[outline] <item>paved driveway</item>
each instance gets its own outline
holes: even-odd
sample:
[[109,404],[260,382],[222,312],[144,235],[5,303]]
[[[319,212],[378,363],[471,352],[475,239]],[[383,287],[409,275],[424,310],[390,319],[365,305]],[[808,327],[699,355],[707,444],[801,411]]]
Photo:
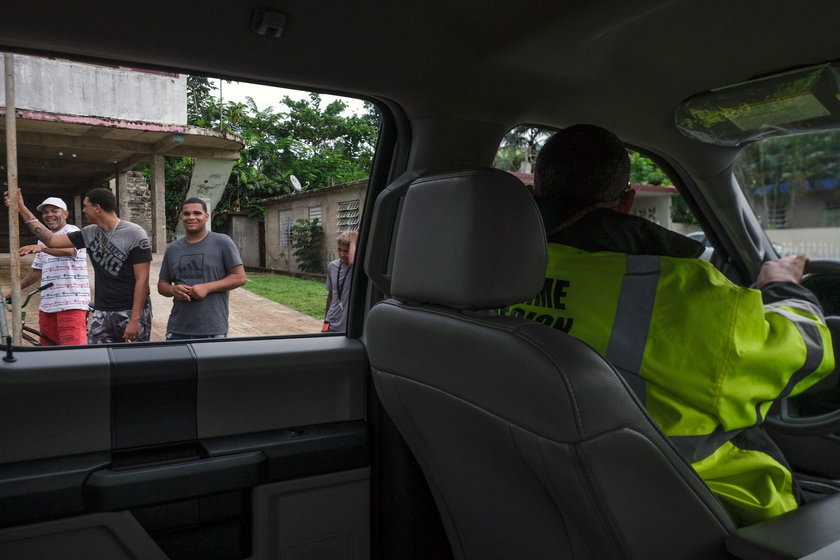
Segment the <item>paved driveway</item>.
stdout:
[[[285,306],[262,297],[242,288],[230,292],[229,315],[229,337],[243,337],[288,334],[309,334],[319,332],[323,321],[308,316]],[[152,298],[153,318],[152,340],[164,340],[167,321],[173,300],[159,295],[156,288],[163,256],[155,254],[151,265],[150,284]]]

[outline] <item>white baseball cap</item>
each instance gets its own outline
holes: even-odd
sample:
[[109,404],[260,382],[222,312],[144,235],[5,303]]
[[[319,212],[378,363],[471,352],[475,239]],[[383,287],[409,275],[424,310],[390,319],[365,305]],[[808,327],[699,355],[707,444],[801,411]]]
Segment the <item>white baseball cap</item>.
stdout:
[[67,209],[66,203],[60,198],[56,197],[49,197],[43,201],[40,205],[38,205],[36,209],[39,211],[42,211],[43,207],[50,205],[54,206],[66,211]]

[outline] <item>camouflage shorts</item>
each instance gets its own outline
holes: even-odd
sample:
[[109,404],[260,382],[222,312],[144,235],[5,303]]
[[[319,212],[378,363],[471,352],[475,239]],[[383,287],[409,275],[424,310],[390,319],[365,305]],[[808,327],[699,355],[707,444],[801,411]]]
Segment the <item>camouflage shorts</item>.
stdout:
[[[87,344],[104,344],[118,342],[124,342],[123,334],[131,315],[131,311],[112,311],[94,310],[88,332]],[[138,342],[149,341],[151,332],[152,317],[151,302],[147,299],[140,318],[140,330],[136,340]]]

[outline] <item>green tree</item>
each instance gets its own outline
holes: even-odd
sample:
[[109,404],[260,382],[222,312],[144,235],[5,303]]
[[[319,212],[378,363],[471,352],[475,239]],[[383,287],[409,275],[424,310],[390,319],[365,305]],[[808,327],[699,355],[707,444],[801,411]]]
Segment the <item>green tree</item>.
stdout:
[[525,125],[521,125],[510,130],[503,138],[493,164],[494,167],[508,171],[529,173],[533,173],[533,165],[542,146],[554,131]]
[[[365,178],[369,175],[379,126],[379,116],[374,106],[368,103],[362,115],[346,115],[347,104],[339,99],[324,106],[320,95],[313,93],[306,99],[295,100],[287,96],[279,100],[281,111],[276,113],[273,108],[260,109],[251,97],[244,102],[227,102],[220,108],[218,99],[214,94],[217,88],[205,77],[187,76],[188,124],[219,130],[241,136],[244,146],[220,201],[216,208],[214,226],[225,219],[224,211],[244,211],[261,218],[264,209],[255,201],[266,198],[294,192],[290,178],[294,174],[308,190]],[[190,158],[166,158],[167,213],[177,220],[177,209],[187,189],[192,165]]]
[[640,152],[629,152],[630,162],[630,182],[639,184],[659,186],[660,185],[669,185],[671,182],[666,173],[652,160],[639,153]]
[[322,226],[320,225],[319,220],[316,218],[311,220],[299,219],[291,229],[291,237],[290,241],[295,259],[301,271],[312,273],[323,273],[322,258],[322,251],[324,238]]
[[260,110],[250,97],[246,104],[229,104],[226,114],[231,115],[226,130],[241,136],[245,143],[240,160],[235,164],[230,181],[216,211],[243,210],[259,216],[263,209],[253,201],[260,199],[294,192],[290,179],[293,174],[309,190],[365,178],[368,176],[378,130],[378,117],[371,105],[362,117],[356,115],[344,116],[347,104],[339,99],[323,107],[320,95],[312,93],[308,99],[294,100],[287,96],[280,101],[286,110],[276,114],[272,108]]
[[220,114],[218,105],[212,93],[217,89],[206,77],[187,75],[187,120],[188,124],[205,128],[212,128],[214,124],[218,123]]
[[763,228],[796,227],[798,221],[797,210],[799,201],[806,197],[819,198],[819,204],[832,206],[840,203],[840,193],[838,189],[824,190],[813,188],[824,180],[840,181],[840,161],[836,158],[840,150],[840,133],[830,132],[819,132],[811,134],[776,138],[754,143],[744,148],[735,164],[734,171],[742,189],[758,216]]

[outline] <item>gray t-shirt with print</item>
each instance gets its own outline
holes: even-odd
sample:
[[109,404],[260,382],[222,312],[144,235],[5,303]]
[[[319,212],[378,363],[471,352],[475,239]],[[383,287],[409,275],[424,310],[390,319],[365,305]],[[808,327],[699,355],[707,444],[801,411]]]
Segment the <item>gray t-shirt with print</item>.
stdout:
[[151,246],[146,233],[140,226],[121,219],[113,230],[106,232],[96,225],[89,225],[78,231],[68,233],[68,237],[77,249],[85,248],[95,272],[95,309],[107,311],[123,311],[132,309],[135,285],[134,265],[152,261]]
[[329,323],[328,332],[344,332],[346,329],[346,319],[349,302],[350,285],[352,284],[353,270],[352,266],[341,265],[340,260],[335,260],[329,263],[328,267],[326,283],[326,288],[332,295],[330,306],[327,312],[325,320]]
[[[166,249],[161,267],[160,280],[176,284],[195,285],[219,280],[227,276],[232,268],[243,264],[237,249],[230,237],[220,233],[209,232],[205,238],[195,243],[190,243],[183,238],[169,244]],[[220,335],[228,333],[228,313],[229,291],[209,293],[203,300],[186,302],[173,299],[173,307],[168,321],[167,332],[183,335]]]

